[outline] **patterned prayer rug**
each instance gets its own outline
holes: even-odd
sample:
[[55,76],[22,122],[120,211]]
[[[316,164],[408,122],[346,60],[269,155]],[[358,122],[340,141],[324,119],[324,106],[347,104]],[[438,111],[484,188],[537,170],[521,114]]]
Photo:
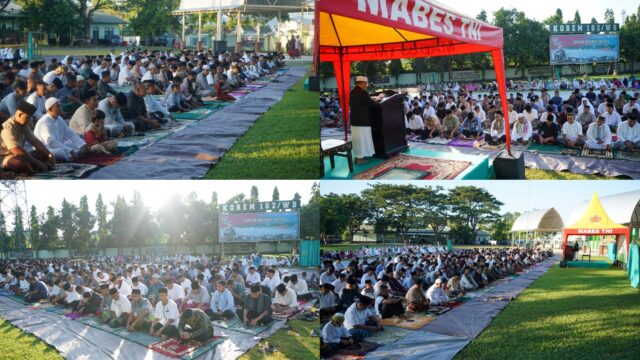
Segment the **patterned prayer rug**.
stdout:
[[201,120],[207,117],[211,114],[213,113],[213,111],[207,108],[197,108],[199,109],[194,109],[187,112],[181,113],[174,113],[172,114],[176,119],[181,120]]
[[263,326],[248,327],[241,321],[239,321],[226,329],[247,334],[256,335],[264,331],[272,326],[275,322],[275,321]]
[[98,169],[98,167],[94,165],[73,163],[57,163],[54,169],[50,171],[37,174],[34,178],[66,178],[77,179],[82,178],[88,175],[92,172]]
[[481,145],[484,141],[483,139],[479,140],[470,140],[458,138],[452,140],[446,145],[450,146],[465,147],[477,147]]
[[527,148],[527,151],[534,153],[549,154],[553,154],[575,156],[581,156],[581,150],[576,148],[569,148],[557,145],[544,145],[533,143]]
[[382,323],[384,326],[399,327],[405,329],[413,330],[417,330],[421,328],[429,323],[435,319],[435,317],[430,315],[415,313],[407,315],[408,319],[394,318],[382,319]]
[[391,326],[387,328],[385,327],[383,331],[380,331],[373,333],[373,336],[366,338],[366,341],[374,343],[380,345],[386,345],[394,342],[414,332],[414,330],[405,329],[400,327],[393,327]]
[[446,307],[442,306],[430,306],[428,310],[427,311],[428,314],[436,315],[440,315],[450,310],[451,308]]
[[470,166],[472,162],[451,160],[409,155],[405,154],[399,154],[384,162],[354,176],[354,179],[363,180],[369,180],[376,179],[383,177],[388,180],[394,179],[393,173],[384,175],[390,171],[394,171],[400,178],[406,178],[406,172],[400,173],[394,169],[403,169],[413,171],[419,171],[426,174],[419,179],[426,180],[452,180]]
[[213,326],[226,329],[230,329],[238,323],[240,322],[240,320],[236,315],[235,317],[227,321],[223,321],[219,320],[216,321],[212,321]]
[[613,155],[612,151],[588,149],[587,147],[584,147],[582,152],[582,156],[585,157],[589,157],[607,159],[612,159]]
[[292,319],[301,313],[303,311],[302,307],[297,309],[292,309],[288,311],[279,313],[274,311],[271,316],[276,320],[287,320]]
[[625,160],[636,161],[640,161],[640,151],[631,152],[627,151],[616,151],[615,154],[615,159]]
[[174,338],[155,343],[148,346],[148,348],[161,354],[176,359],[195,359],[219,344],[226,340],[226,338],[214,336],[212,339],[203,344],[191,342],[191,341],[184,343],[178,339]]
[[162,338],[152,336],[148,334],[148,331],[129,332],[125,327],[121,328],[113,329],[116,331],[110,332],[114,335],[118,336],[122,338],[136,343],[146,347],[154,343],[162,341]]

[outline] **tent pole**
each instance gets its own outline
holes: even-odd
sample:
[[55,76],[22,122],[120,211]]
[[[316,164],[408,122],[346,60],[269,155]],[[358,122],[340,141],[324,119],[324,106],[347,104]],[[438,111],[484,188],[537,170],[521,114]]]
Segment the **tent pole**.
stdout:
[[507,151],[510,156],[513,156],[511,150],[511,140],[510,127],[508,115],[508,109],[507,94],[506,81],[503,50],[501,49],[491,50],[491,53],[494,65],[494,69],[496,73],[496,79],[498,86],[498,90],[500,95],[502,111],[505,124],[505,131]]

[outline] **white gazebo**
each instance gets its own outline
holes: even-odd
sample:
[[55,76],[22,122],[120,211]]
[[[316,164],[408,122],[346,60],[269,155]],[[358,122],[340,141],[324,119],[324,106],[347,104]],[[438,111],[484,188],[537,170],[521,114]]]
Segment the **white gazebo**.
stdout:
[[519,216],[514,223],[510,231],[512,235],[512,244],[515,239],[529,241],[527,240],[549,240],[554,234],[561,233],[564,228],[564,223],[562,218],[558,212],[553,208],[547,208],[547,209],[528,211]]

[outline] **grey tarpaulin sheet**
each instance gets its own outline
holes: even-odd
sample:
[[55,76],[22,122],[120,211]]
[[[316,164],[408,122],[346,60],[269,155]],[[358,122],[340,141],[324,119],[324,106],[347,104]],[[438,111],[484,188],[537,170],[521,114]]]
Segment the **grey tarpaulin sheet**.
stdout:
[[[634,179],[640,179],[640,162],[625,160],[574,157],[566,155],[544,154],[536,154],[531,152],[525,151],[525,166],[529,168],[535,168],[543,170],[562,171],[567,171],[578,174],[599,174],[610,177],[619,176],[628,176]],[[447,146],[436,145],[424,143],[410,142],[411,148],[445,152],[458,153],[472,155],[481,155],[488,156],[492,162],[500,151],[481,150],[476,148],[470,148]],[[326,131],[327,134],[336,133]]]
[[414,333],[391,344],[385,345],[366,355],[365,359],[385,360],[390,359],[405,359],[409,360],[428,359],[452,359],[470,340],[465,338],[425,332],[423,331],[415,331]]
[[257,91],[250,93],[234,104],[227,106],[195,124],[173,134],[127,157],[112,165],[103,168],[91,174],[89,179],[193,179],[202,178],[216,161],[195,158],[199,154],[203,154],[220,157],[248,130],[261,115],[282,99],[286,91],[305,75],[308,67],[290,67],[288,72],[278,77],[277,82],[272,82]]
[[[31,333],[54,347],[67,359],[83,359],[154,360],[164,360],[170,358],[132,342],[54,313],[43,310],[30,310],[16,302],[0,296],[0,316],[26,332]],[[277,321],[271,328],[256,336],[215,328],[215,335],[228,337],[228,339],[198,359],[203,360],[234,360],[250,349],[263,339],[270,336],[285,324],[281,321]]]
[[494,317],[508,305],[508,301],[486,301],[487,298],[498,296],[507,296],[513,299],[528,286],[543,274],[557,261],[559,257],[554,257],[505,284],[498,286],[486,294],[470,301],[439,316],[433,321],[410,335],[392,343],[379,348],[367,355],[365,359],[451,359],[471,341],[479,335],[490,323]]

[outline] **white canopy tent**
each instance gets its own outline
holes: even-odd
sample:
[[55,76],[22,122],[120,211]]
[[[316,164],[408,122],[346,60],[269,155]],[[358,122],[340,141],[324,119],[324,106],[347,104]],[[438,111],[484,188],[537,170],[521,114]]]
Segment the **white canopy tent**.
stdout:
[[[313,11],[314,2],[311,0],[181,0],[179,9],[172,13],[173,15],[182,16],[182,44],[184,44],[185,37],[186,15],[198,15],[198,37],[200,44],[202,37],[202,14],[211,13],[217,13],[217,19],[216,40],[222,40],[222,12],[238,12],[236,28],[241,30],[236,32],[236,51],[239,51],[238,47],[242,40],[242,30],[240,24],[241,14],[248,14],[262,15],[266,14],[277,15],[278,21],[278,35],[280,32],[279,25],[282,13],[293,13],[300,12],[303,19],[305,12],[309,13]],[[255,30],[259,39],[260,36],[260,25],[258,25]],[[300,31],[302,34],[303,21],[300,21]],[[259,46],[259,42],[256,42],[256,51],[260,51]]]
[[551,236],[555,233],[561,233],[564,228],[564,223],[562,218],[558,212],[553,208],[547,208],[547,209],[528,211],[519,216],[514,223],[510,231],[512,235],[512,242],[516,237],[520,240],[539,240],[542,234],[546,237]]
[[[602,206],[609,216],[614,222],[634,228],[640,227],[640,190],[636,191],[627,192],[599,198]],[[577,205],[569,218],[568,223],[572,224],[578,221],[591,200],[585,200]]]

